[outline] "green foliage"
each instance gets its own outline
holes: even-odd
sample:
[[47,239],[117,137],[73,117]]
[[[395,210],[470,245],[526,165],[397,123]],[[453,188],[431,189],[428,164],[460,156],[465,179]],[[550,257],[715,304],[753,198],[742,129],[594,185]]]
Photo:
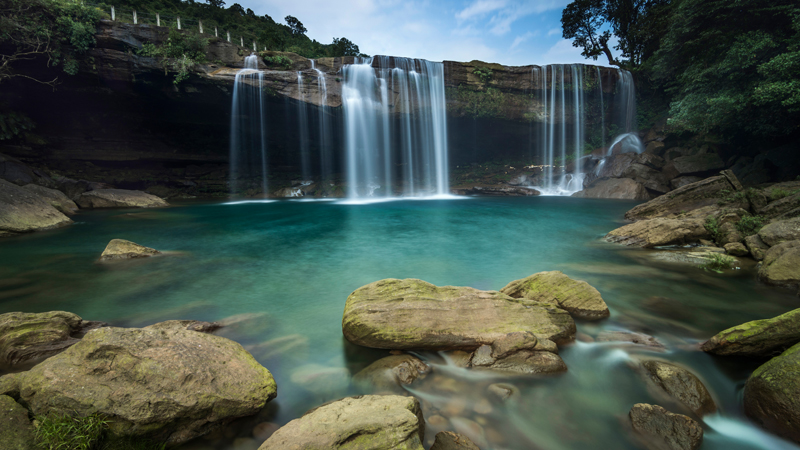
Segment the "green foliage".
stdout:
[[292,61],[288,57],[281,55],[277,55],[273,56],[267,56],[263,57],[264,63],[271,67],[288,68],[292,65]]
[[719,227],[720,227],[719,221],[713,216],[709,215],[706,219],[704,226],[707,231],[711,234],[714,241],[721,241],[722,233]]
[[766,221],[766,217],[755,215],[757,216],[746,216],[741,218],[735,225],[738,231],[745,237],[750,236],[755,234],[765,225]]
[[102,437],[104,428],[107,423],[100,415],[95,414],[87,417],[72,417],[64,415],[58,415],[40,416],[36,418],[39,423],[35,430],[35,438],[38,445],[45,450],[91,450],[96,448]]
[[493,78],[493,72],[491,68],[485,67],[473,67],[473,73],[479,77],[481,81],[484,85],[488,84]]
[[0,112],[0,140],[7,140],[12,139],[21,135],[26,131],[32,130],[35,126],[32,120],[24,114],[12,111]]
[[146,43],[137,51],[141,55],[159,58],[166,74],[170,71],[175,72],[174,84],[179,84],[189,77],[191,69],[197,65],[206,62],[205,50],[208,44],[208,40],[202,38],[197,34],[182,32],[174,28],[170,30],[169,37],[165,43],[159,45],[155,45],[151,43]]
[[731,268],[735,263],[736,259],[731,256],[725,254],[719,253],[713,253],[705,258],[708,261],[700,266],[700,267],[708,271],[713,271],[718,273],[722,273],[722,270]]
[[476,118],[485,117],[503,117],[507,106],[507,99],[505,94],[498,89],[489,87],[484,90],[478,91],[470,89],[462,85],[457,88],[447,88],[447,97],[453,99],[458,103],[463,105],[465,115]]
[[346,38],[342,37],[343,38],[333,38],[331,46],[331,56],[360,56],[360,51],[358,46]]

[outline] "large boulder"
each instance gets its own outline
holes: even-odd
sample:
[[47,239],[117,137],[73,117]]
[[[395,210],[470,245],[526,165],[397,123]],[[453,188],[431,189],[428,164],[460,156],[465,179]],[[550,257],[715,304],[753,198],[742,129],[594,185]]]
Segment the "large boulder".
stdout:
[[7,181],[0,179],[0,237],[61,227],[74,222],[52,206],[50,202],[40,196]]
[[796,344],[778,356],[772,359],[754,371],[745,384],[744,395],[744,405],[745,413],[752,419],[774,433],[800,443],[800,376],[800,344]]
[[800,240],[792,240],[794,241],[783,242],[771,248],[765,252],[763,260],[759,268],[758,273],[759,280],[768,284],[792,288],[797,288],[800,284]]
[[651,197],[644,185],[638,182],[628,178],[605,178],[594,182],[591,186],[572,195],[573,197],[590,198],[624,199],[633,200],[649,200]]
[[419,401],[412,397],[388,395],[386,396],[363,396],[346,398],[321,406],[290,422],[279,429],[259,447],[259,450],[303,450],[320,449],[333,450],[382,449],[405,450],[423,450],[422,441],[424,437],[424,421]]
[[[674,217],[683,213],[707,206],[715,205],[736,190],[729,178],[734,176],[729,173],[712,177],[686,185],[643,204],[637,206],[625,213],[625,218],[629,220],[638,220],[665,217]],[[750,205],[743,199],[743,205],[746,209]]]
[[23,188],[45,199],[56,209],[65,214],[75,214],[78,210],[78,206],[61,191],[34,184],[30,184],[23,186]]
[[386,356],[385,357],[371,364],[353,377],[353,382],[359,385],[380,390],[394,391],[401,385],[409,385],[419,378],[424,378],[432,369],[421,360],[409,354]]
[[55,311],[42,313],[31,313],[13,312],[0,315],[0,366],[10,370],[18,366],[24,366],[54,355],[77,343],[87,331],[105,325],[99,322],[84,321],[78,316],[68,312]]
[[140,258],[153,256],[162,253],[157,250],[147,247],[142,246],[133,242],[121,239],[112,239],[104,250],[100,257],[100,261],[105,261]]
[[699,416],[715,412],[717,407],[709,392],[702,382],[691,372],[677,365],[657,360],[648,360],[641,363],[642,368],[652,382],[672,398],[684,405],[695,414]]
[[462,434],[447,431],[443,431],[436,434],[434,442],[430,450],[480,450],[468,437]]
[[85,192],[80,195],[76,202],[82,208],[149,208],[170,206],[167,202],[160,198],[142,191],[115,189],[98,189]]
[[108,429],[115,435],[145,437],[174,446],[206,433],[236,418],[254,414],[276,395],[276,386],[271,374],[237,343],[218,336],[176,328],[160,329],[130,329],[105,327],[89,332],[82,340],[63,352],[18,375],[21,401],[25,402],[34,415],[61,414],[87,416],[96,413],[113,418]]
[[646,248],[651,248],[659,246],[680,245],[696,243],[711,236],[704,224],[704,220],[693,218],[658,218],[647,220],[642,220],[613,230],[606,235],[605,239],[610,242],[618,243],[630,246],[636,246]]
[[769,249],[769,246],[765,244],[761,238],[756,234],[745,238],[745,244],[748,251],[752,256],[755,260],[759,261],[763,260],[767,250]]
[[629,414],[631,424],[634,430],[641,438],[641,442],[646,448],[654,450],[695,450],[701,445],[703,438],[703,430],[699,423],[687,416],[671,413],[660,406],[639,403],[634,405]]
[[673,159],[672,163],[680,175],[695,175],[707,173],[723,169],[726,166],[717,153],[706,153],[694,155],[678,157]]
[[768,203],[758,210],[758,214],[762,215],[768,218],[792,218],[800,215],[800,191],[795,193]]
[[572,279],[558,270],[538,273],[522,279],[513,281],[500,290],[500,292],[514,298],[523,298],[539,302],[554,304],[567,311],[574,317],[589,320],[597,320],[605,318],[610,315],[608,307],[597,290],[586,282]]
[[800,240],[800,217],[773,222],[763,227],[758,233],[763,242],[770,246],[774,246],[787,241]]
[[29,184],[34,184],[46,186],[52,186],[56,183],[46,174],[38,169],[33,169],[17,159],[0,153],[0,179],[5,180],[19,186],[23,186]]
[[719,355],[730,355],[760,357],[770,357],[800,342],[800,308],[772,318],[753,321],[738,325],[720,332],[702,344],[701,349],[706,352]]
[[524,299],[515,299],[496,291],[483,291],[468,287],[438,286],[416,279],[384,279],[359,288],[347,298],[342,323],[344,336],[352,343],[366,347],[392,349],[449,350],[473,350],[485,344],[489,344],[511,332],[529,331],[539,338],[544,338],[559,343],[572,341],[576,330],[574,322],[568,313],[554,304],[542,303]]
[[28,417],[28,411],[20,405],[11,397],[4,395],[0,395],[0,444],[3,450],[37,450],[40,448],[35,444],[34,435],[34,429]]

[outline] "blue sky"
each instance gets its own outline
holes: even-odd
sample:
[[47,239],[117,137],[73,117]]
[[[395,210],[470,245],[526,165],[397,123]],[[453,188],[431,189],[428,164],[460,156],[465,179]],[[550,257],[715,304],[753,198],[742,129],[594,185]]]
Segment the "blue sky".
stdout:
[[[582,57],[579,50],[561,36],[560,13],[571,0],[438,0],[350,0],[346,1],[322,0],[228,0],[228,6],[236,2],[260,15],[268,14],[280,23],[287,14],[297,17],[308,30],[307,35],[323,43],[330,43],[333,37],[346,37],[357,44],[362,52],[372,55],[386,55],[422,58],[434,61],[450,60],[459,61],[479,60],[510,65],[518,65],[591,62]],[[606,65],[607,61],[599,59],[595,64]]]

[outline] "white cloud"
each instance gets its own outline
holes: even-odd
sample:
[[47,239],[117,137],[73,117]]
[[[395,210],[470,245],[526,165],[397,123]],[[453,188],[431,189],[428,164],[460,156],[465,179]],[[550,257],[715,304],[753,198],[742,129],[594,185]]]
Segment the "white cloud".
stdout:
[[547,34],[547,36],[551,36],[561,34],[562,30],[561,28],[554,28],[550,30],[549,30]]
[[565,64],[576,63],[597,64],[597,62],[587,59],[581,55],[581,49],[574,47],[571,40],[561,39],[542,55],[542,59],[541,63],[536,63],[541,65],[550,64]]
[[522,35],[516,37],[509,49],[512,50],[524,42],[535,36],[535,33],[529,31]]
[[466,8],[460,11],[456,14],[456,18],[461,21],[467,20],[479,17],[502,8],[506,6],[506,0],[477,0]]

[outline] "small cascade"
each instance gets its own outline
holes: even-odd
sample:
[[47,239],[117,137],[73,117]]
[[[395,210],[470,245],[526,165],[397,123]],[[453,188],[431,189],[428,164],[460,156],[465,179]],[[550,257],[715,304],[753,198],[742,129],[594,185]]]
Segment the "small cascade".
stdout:
[[342,92],[348,189],[348,198],[381,197],[386,198],[395,196],[396,187],[406,197],[444,196],[449,194],[446,115],[443,64],[423,60],[403,58],[376,57],[372,58],[357,58],[356,63],[342,68],[344,79]]
[[311,173],[309,157],[309,132],[307,108],[308,107],[305,98],[305,94],[303,82],[303,76],[301,71],[297,71],[298,95],[299,101],[298,106],[299,140],[299,151],[301,158],[302,179],[306,180],[310,178]]
[[311,66],[317,75],[317,89],[320,101],[318,122],[319,126],[320,172],[322,182],[330,184],[333,172],[333,153],[331,145],[329,115],[327,103],[327,87],[324,73],[316,67],[316,61],[311,60]]
[[615,153],[627,153],[629,152],[640,153],[644,152],[644,146],[637,132],[637,126],[636,119],[637,111],[634,80],[632,74],[628,71],[619,69],[616,89],[618,101],[618,122],[621,126],[623,133],[615,137],[608,149],[607,155],[609,156]]
[[236,73],[232,101],[230,148],[230,186],[232,195],[244,189],[258,187],[257,181],[260,175],[260,188],[264,194],[268,194],[267,163],[267,129],[264,111],[264,81],[263,72],[258,70],[258,56],[253,54],[245,58],[244,68]]

